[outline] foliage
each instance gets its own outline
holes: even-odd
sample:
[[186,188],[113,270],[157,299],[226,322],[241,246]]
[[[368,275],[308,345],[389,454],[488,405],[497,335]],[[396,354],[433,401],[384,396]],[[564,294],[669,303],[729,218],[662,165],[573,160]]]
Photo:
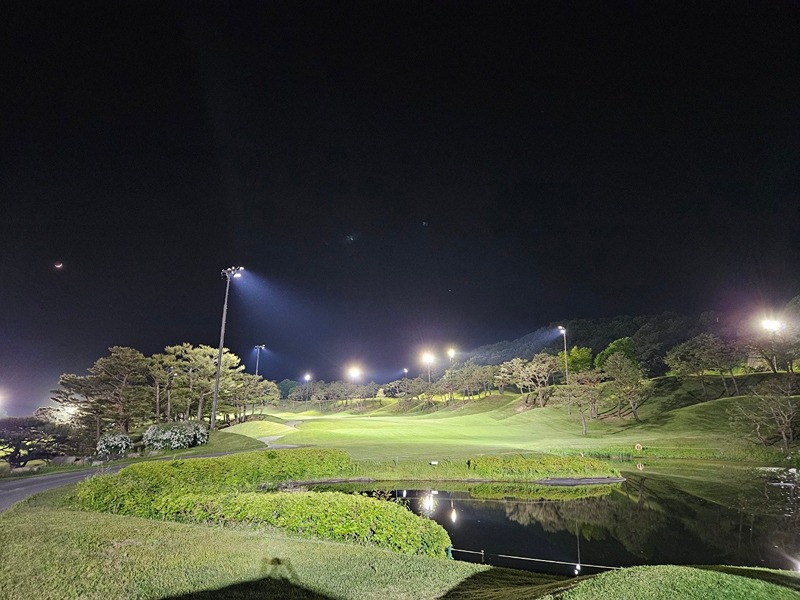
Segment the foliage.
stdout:
[[196,421],[182,421],[184,422],[164,423],[151,425],[144,433],[143,440],[145,447],[154,450],[188,448],[204,444],[208,442],[208,430],[204,424]]
[[617,353],[621,353],[633,363],[638,364],[636,357],[636,351],[633,339],[628,337],[615,340],[608,345],[604,350],[597,354],[594,360],[594,365],[596,369],[602,369],[610,356]]
[[[592,369],[592,352],[591,348],[574,346],[566,353],[567,364],[570,374],[586,371]],[[558,352],[558,362],[559,366],[564,365],[565,359],[564,350]]]
[[481,499],[500,499],[513,498],[518,500],[553,501],[564,501],[594,497],[601,497],[609,495],[613,488],[608,484],[589,486],[534,486],[522,484],[501,484],[492,483],[471,485],[468,490],[471,497]]
[[108,433],[102,435],[96,446],[96,452],[99,456],[104,457],[115,455],[125,455],[129,450],[133,448],[133,440],[129,435],[122,433]]
[[[299,448],[282,450],[265,450],[241,453],[212,458],[198,458],[186,460],[142,462],[128,466],[112,477],[117,481],[128,482],[132,490],[139,489],[144,494],[172,493],[176,491],[231,491],[254,490],[263,484],[293,480],[324,478],[345,473],[350,466],[350,456],[343,451],[330,449]],[[95,485],[101,485],[103,478],[94,478],[80,484],[89,488]]]
[[744,424],[753,439],[764,446],[779,444],[783,452],[788,454],[800,434],[800,402],[797,397],[800,392],[800,383],[796,374],[786,374],[765,382],[753,390],[749,401],[740,401],[734,404],[729,412],[733,425]]
[[241,523],[269,525],[296,533],[376,545],[401,552],[443,556],[450,541],[443,529],[431,521],[417,517],[398,505],[365,498],[338,494],[264,494],[241,492],[269,482],[316,478],[342,472],[349,466],[349,457],[341,451],[308,449],[254,452],[211,459],[140,463],[127,467],[115,475],[94,477],[79,484],[73,498],[74,505],[84,509],[150,518],[221,524]]
[[620,351],[608,357],[604,364],[604,370],[607,376],[612,380],[609,387],[617,398],[617,417],[621,416],[621,403],[627,403],[630,407],[635,420],[640,421],[637,408],[646,396],[649,389],[649,383],[645,381],[640,367]]
[[609,466],[601,460],[579,456],[535,455],[500,455],[498,456],[481,456],[470,458],[468,464],[471,471],[483,478],[498,480],[533,481],[543,478],[580,477],[595,476],[599,473],[609,473]]
[[62,454],[68,442],[70,430],[64,426],[38,417],[29,416],[25,417],[12,417],[0,418],[0,460],[7,463],[12,468],[24,467],[30,460],[49,459]]

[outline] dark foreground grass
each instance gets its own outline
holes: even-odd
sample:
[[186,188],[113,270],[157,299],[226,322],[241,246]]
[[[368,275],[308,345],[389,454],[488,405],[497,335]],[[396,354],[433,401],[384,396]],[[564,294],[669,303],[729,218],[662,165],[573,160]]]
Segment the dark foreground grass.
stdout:
[[52,490],[19,504],[0,515],[0,598],[50,600],[87,599],[253,599],[257,598],[314,599],[332,598],[365,600],[446,598],[452,600],[507,600],[523,598],[562,598],[566,600],[635,599],[671,600],[677,598],[783,600],[800,598],[800,580],[796,574],[758,569],[668,567],[640,567],[606,573],[599,576],[571,579],[434,558],[400,555],[382,550],[329,542],[294,538],[261,529],[211,527],[74,511],[60,507],[65,491]]

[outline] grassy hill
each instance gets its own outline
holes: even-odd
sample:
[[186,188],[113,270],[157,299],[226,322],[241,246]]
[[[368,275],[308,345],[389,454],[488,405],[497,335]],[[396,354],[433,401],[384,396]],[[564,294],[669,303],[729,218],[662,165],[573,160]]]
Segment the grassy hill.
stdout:
[[[726,398],[720,378],[707,378],[705,394],[698,379],[665,377],[653,380],[653,394],[640,408],[640,424],[624,414],[617,419],[611,404],[604,405],[600,419],[589,421],[588,434],[583,437],[576,407],[558,405],[527,409],[517,395],[509,394],[447,405],[439,404],[435,409],[400,411],[396,402],[384,400],[381,406],[368,404],[356,410],[351,406],[328,412],[282,409],[271,412],[272,421],[238,425],[225,430],[258,438],[270,435],[280,435],[280,444],[344,447],[356,458],[428,457],[434,459],[458,453],[569,452],[650,457],[741,459],[771,460],[774,456],[744,439],[743,432],[732,427],[728,412],[736,402],[751,402],[746,397]],[[764,378],[764,373],[740,378],[739,387],[745,391]],[[641,453],[634,449],[637,444],[644,446]]]

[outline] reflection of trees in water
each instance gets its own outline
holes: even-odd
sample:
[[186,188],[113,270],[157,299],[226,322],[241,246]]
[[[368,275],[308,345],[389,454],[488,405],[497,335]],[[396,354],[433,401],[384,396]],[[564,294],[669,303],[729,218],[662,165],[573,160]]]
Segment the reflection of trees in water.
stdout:
[[772,472],[768,480],[755,478],[747,472],[741,481],[727,482],[737,491],[734,496],[705,498],[701,489],[695,495],[680,489],[675,479],[647,476],[631,477],[611,495],[603,498],[589,498],[567,502],[538,502],[505,504],[505,512],[510,520],[525,526],[538,523],[547,533],[575,532],[577,522],[581,538],[589,541],[613,538],[619,541],[627,551],[645,560],[674,560],[703,563],[723,561],[751,565],[757,560],[773,565],[780,561],[775,554],[775,546],[780,549],[779,554],[796,555],[800,550],[800,492],[797,486],[797,474]]
[[777,547],[787,555],[800,555],[800,479],[795,469],[762,469],[757,471],[755,482],[749,490],[738,493],[733,506],[738,510],[739,518],[737,545],[750,544],[761,539],[765,540],[763,545],[771,549]]

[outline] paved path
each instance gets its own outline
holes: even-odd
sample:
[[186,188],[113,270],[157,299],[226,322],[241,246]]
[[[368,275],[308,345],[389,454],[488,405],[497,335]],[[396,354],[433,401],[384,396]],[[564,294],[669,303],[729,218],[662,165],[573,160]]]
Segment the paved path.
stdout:
[[121,466],[101,468],[90,468],[53,474],[0,478],[0,511],[7,509],[13,504],[34,494],[59,486],[75,483],[100,472],[109,473],[117,471]]
[[[0,478],[0,513],[15,503],[37,493],[59,486],[75,483],[98,473],[108,474],[116,472],[128,464],[123,465],[107,465],[53,474],[33,475]],[[237,453],[235,452],[221,452],[177,458],[184,459],[214,457]],[[153,460],[173,460],[173,456],[161,456]]]

